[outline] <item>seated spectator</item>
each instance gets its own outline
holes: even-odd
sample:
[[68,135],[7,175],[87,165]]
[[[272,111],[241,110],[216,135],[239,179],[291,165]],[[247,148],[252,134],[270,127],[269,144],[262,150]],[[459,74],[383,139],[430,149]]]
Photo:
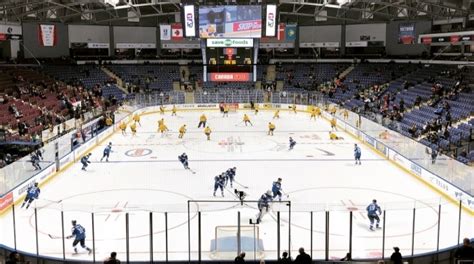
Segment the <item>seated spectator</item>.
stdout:
[[420,106],[422,100],[420,96],[419,95],[415,98],[414,105],[416,106]]
[[241,264],[245,263],[245,257],[246,253],[244,252],[242,252],[235,258],[234,263],[237,264]]
[[474,248],[471,246],[469,238],[464,238],[463,241],[463,245],[455,251],[454,255],[456,259],[467,260],[474,260]]
[[391,260],[393,264],[401,264],[403,263],[402,256],[400,252],[400,249],[397,247],[393,247],[394,251],[391,256],[390,259]]
[[307,254],[305,252],[303,247],[299,248],[299,254],[296,258],[294,262],[294,263],[299,264],[308,264],[312,263],[312,261],[311,257]]
[[20,261],[20,256],[18,252],[15,251],[10,253],[8,259],[5,263],[8,264],[13,264],[20,263],[21,259]]
[[[412,137],[416,137],[417,135],[418,129],[416,125],[414,124],[413,123],[412,127],[409,128],[408,131],[410,133]],[[424,127],[423,130],[425,129]]]
[[122,262],[120,260],[116,258],[117,254],[116,252],[111,252],[110,257],[104,261],[104,264],[118,264]]
[[278,261],[279,264],[287,264],[292,262],[291,258],[288,257],[288,253],[287,252],[283,252],[282,255],[282,259],[281,257]]
[[352,261],[351,253],[347,253],[345,257],[340,259],[340,261]]

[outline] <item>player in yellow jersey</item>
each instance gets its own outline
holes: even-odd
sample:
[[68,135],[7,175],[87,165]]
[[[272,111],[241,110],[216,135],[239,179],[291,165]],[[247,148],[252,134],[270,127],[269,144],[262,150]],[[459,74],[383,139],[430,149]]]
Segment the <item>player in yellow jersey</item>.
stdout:
[[342,110],[340,114],[343,115],[344,120],[347,120],[349,116],[349,113],[347,109],[343,109],[345,110]]
[[159,127],[159,131],[163,136],[163,133],[167,132],[168,131],[169,131],[167,127],[164,123],[164,121]]
[[177,114],[177,109],[175,105],[173,105],[172,112],[171,116],[176,116]]
[[250,120],[250,119],[247,114],[244,114],[243,119],[243,121],[246,127],[248,123],[252,126],[253,126],[253,125]]
[[316,121],[316,117],[317,111],[315,107],[314,106],[311,110],[310,120],[312,120],[314,118]]
[[121,122],[121,123],[119,127],[122,131],[122,135],[126,135],[126,130],[127,126],[125,122]]
[[178,138],[182,139],[184,135],[186,132],[186,125],[182,125],[179,129],[179,134]]
[[158,127],[157,131],[159,131],[161,126],[165,124],[164,118],[163,118],[159,120],[158,121]]
[[137,114],[136,113],[133,117],[133,120],[135,124],[138,123],[141,128],[140,118],[141,117]]
[[297,114],[296,107],[296,105],[294,104],[289,108],[294,112],[292,113]]
[[131,132],[132,132],[132,136],[136,136],[136,131],[137,133],[136,127],[137,129],[136,123],[132,123],[130,126]]
[[335,115],[337,111],[337,108],[335,106],[331,106],[329,109],[329,113],[332,115]]
[[206,127],[207,117],[206,118],[205,114],[202,114],[200,117],[198,127],[199,128],[200,128],[202,124],[202,127]]
[[207,126],[204,130],[204,132],[207,138],[207,140],[210,140],[210,135],[212,131],[211,130],[209,126]]
[[113,121],[111,117],[109,116],[108,115],[105,121],[106,125],[107,126],[111,126],[113,123]]
[[275,125],[273,123],[269,122],[268,127],[269,131],[268,129],[268,135],[274,136],[273,135],[275,129]]
[[345,138],[337,136],[334,132],[329,132],[329,136],[330,140],[342,140]]
[[315,107],[316,115],[318,118],[321,117],[321,109],[319,107]]
[[159,107],[160,113],[160,115],[164,115],[165,113],[165,109],[162,105]]
[[279,112],[280,112],[279,108],[278,110],[276,110],[274,114],[273,119],[279,119],[280,117]]
[[255,115],[257,115],[259,111],[259,106],[260,105],[256,104],[254,106]]
[[228,117],[229,107],[226,103],[223,108],[223,117]]
[[333,117],[330,121],[331,127],[331,131],[333,130],[337,131],[336,122],[337,124],[336,118]]

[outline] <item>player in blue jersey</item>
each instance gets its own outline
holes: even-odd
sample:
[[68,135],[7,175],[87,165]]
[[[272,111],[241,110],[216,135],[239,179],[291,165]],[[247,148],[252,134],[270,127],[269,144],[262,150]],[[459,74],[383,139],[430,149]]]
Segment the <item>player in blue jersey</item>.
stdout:
[[26,209],[28,209],[30,205],[34,200],[39,198],[40,190],[39,186],[38,188],[38,183],[34,183],[34,185],[29,187],[28,188],[27,190],[25,199],[21,207],[22,208],[27,204]]
[[80,160],[83,166],[82,165],[82,170],[86,171],[86,169],[88,165],[88,164],[92,163],[89,160],[89,159],[91,155],[91,153],[88,153],[88,154],[82,157],[81,160]]
[[357,164],[361,165],[361,160],[360,162],[361,155],[361,151],[360,147],[356,144],[354,146],[354,152],[355,162],[356,166]]
[[236,167],[232,167],[234,168],[229,168],[225,173],[225,177],[226,183],[225,181],[225,185],[226,187],[229,182],[232,189],[234,180],[236,173]]
[[291,136],[289,139],[289,150],[292,150],[296,144],[296,140],[295,142]]
[[75,238],[74,239],[72,246],[74,247],[74,251],[77,255],[78,251],[77,248],[77,244],[81,244],[80,245],[83,249],[87,250],[90,255],[93,251],[88,247],[85,245],[86,231],[84,227],[83,227],[74,220],[72,222],[73,227],[72,230],[72,235],[68,236],[67,239]]
[[216,196],[216,192],[218,188],[219,190],[220,188],[222,197],[224,197],[224,193],[225,179],[224,173],[223,173],[220,175],[215,177],[214,180],[215,180],[214,187],[214,191],[213,196]]
[[103,151],[103,155],[101,159],[100,158],[101,163],[103,159],[106,158],[106,162],[108,162],[109,154],[110,156],[112,146],[112,142],[108,142],[110,143],[107,145]]
[[178,156],[179,161],[183,164],[183,165],[185,169],[190,169],[188,163],[188,155],[187,157],[186,153],[184,153]]
[[30,156],[30,161],[35,169],[36,170],[40,170],[42,169],[40,165],[39,166],[40,160],[40,159],[35,153],[31,153]]
[[368,214],[368,217],[370,221],[370,227],[369,229],[373,231],[374,230],[373,227],[375,220],[376,222],[376,228],[380,228],[379,223],[380,225],[380,220],[379,216],[382,212],[380,206],[378,205],[376,200],[374,199],[371,204],[368,205],[366,209]]
[[256,222],[258,225],[261,221],[264,215],[265,214],[269,211],[270,203],[272,200],[273,195],[272,191],[268,190],[266,193],[262,194],[262,195],[258,201],[258,206],[259,212],[257,216],[257,220]]
[[280,178],[278,178],[277,181],[273,182],[272,186],[273,198],[273,199],[277,197],[278,195],[279,201],[281,201],[282,193],[282,189],[281,185],[282,179]]

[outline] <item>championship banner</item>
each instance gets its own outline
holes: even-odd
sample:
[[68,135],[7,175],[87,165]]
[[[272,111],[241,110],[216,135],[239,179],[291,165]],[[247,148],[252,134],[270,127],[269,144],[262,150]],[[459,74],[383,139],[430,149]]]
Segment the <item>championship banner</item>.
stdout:
[[173,23],[171,26],[171,39],[174,40],[179,40],[183,39],[183,29],[181,23]]
[[399,26],[399,38],[398,43],[401,44],[415,44],[415,23],[401,23]]
[[171,40],[171,25],[166,25],[162,24],[161,26],[160,24],[160,39],[163,40]]
[[184,5],[184,10],[185,30],[185,36],[188,37],[195,37],[196,35],[195,17],[194,6],[192,5],[187,5],[185,7]]
[[41,45],[47,47],[52,47],[56,45],[57,34],[56,33],[56,29],[55,25],[39,25],[39,40]]
[[266,11],[265,28],[265,36],[269,37],[273,37],[275,36],[276,26],[276,5],[267,5]]

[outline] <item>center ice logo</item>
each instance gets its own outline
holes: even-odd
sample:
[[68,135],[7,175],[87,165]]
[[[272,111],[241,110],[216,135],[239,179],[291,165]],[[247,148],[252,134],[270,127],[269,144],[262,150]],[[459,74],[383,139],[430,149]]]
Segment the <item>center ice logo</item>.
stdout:
[[242,141],[241,141],[240,137],[239,137],[235,139],[232,137],[227,137],[229,138],[219,141],[218,144],[223,148],[227,148],[228,153],[229,152],[233,152],[237,150],[241,152],[243,151],[242,147],[245,143]]
[[138,149],[134,149],[128,150],[125,154],[126,156],[133,157],[141,157],[146,156],[152,153],[152,151],[151,149],[143,148],[136,148]]

